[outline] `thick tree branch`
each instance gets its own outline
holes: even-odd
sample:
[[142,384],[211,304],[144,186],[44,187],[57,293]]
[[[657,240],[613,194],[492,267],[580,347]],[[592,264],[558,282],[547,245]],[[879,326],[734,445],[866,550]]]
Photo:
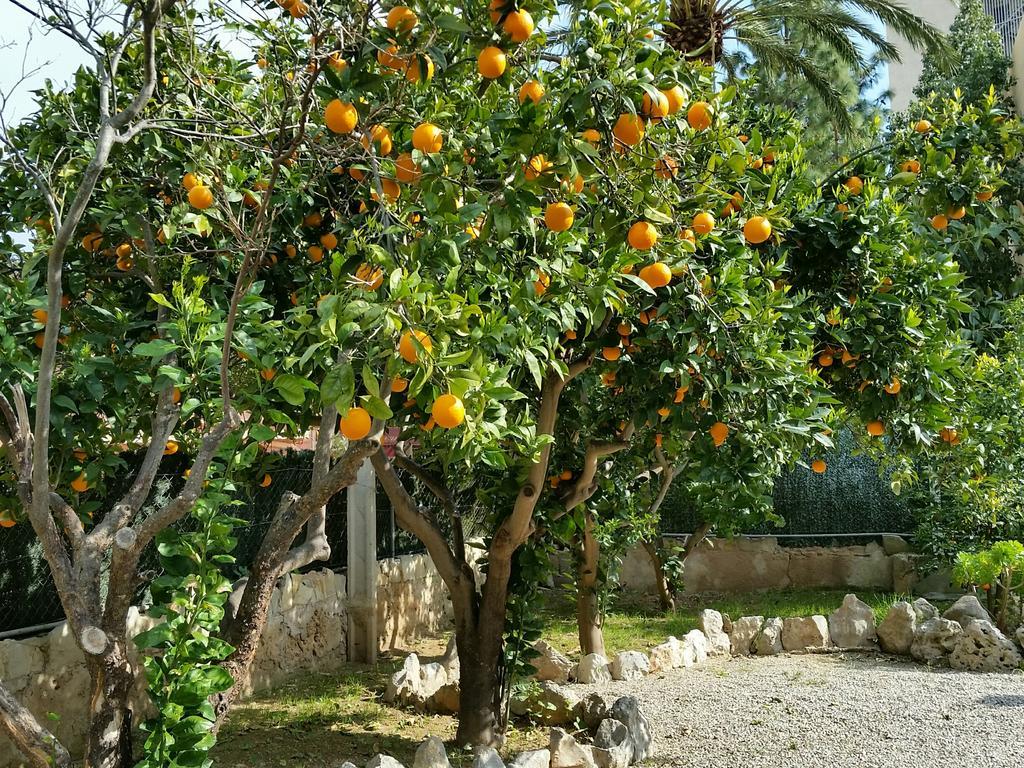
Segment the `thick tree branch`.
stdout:
[[4,732],[28,760],[32,768],[68,768],[72,765],[70,755],[61,743],[45,728],[41,725],[33,714],[16,700],[4,686],[0,683],[0,732]]

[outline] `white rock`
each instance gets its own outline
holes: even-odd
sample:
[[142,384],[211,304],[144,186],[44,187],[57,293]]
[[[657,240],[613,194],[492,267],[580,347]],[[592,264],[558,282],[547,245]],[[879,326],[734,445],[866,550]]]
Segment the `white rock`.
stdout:
[[549,768],[551,760],[551,755],[548,749],[526,751],[516,757],[508,764],[508,768]]
[[755,640],[764,621],[764,616],[746,616],[733,621],[729,632],[730,646],[730,652],[734,655],[749,655]]
[[371,758],[366,765],[366,768],[405,768],[398,760],[386,755],[378,754]]
[[708,648],[708,656],[729,655],[731,644],[728,636],[724,629],[724,620],[722,614],[715,610],[705,609],[698,614],[698,627],[707,638]]
[[939,614],[938,609],[927,600],[922,597],[913,601],[912,606],[915,612],[919,624],[933,618],[939,618]]
[[779,654],[784,650],[782,640],[783,620],[777,617],[767,619],[763,625],[755,640],[755,644],[754,648],[757,655],[767,656]]
[[660,644],[651,649],[649,653],[649,671],[652,673],[666,671],[683,666],[683,646],[677,638],[670,636],[665,643]]
[[946,657],[953,649],[963,630],[959,623],[942,618],[935,617],[925,620],[916,627],[910,651],[911,656],[919,661],[930,662],[938,661]]
[[590,754],[580,746],[573,736],[560,728],[553,728],[550,733],[549,749],[550,753],[550,768],[593,768],[594,764]]
[[542,640],[535,643],[533,647],[540,655],[530,661],[536,671],[533,676],[536,680],[548,680],[560,683],[567,683],[573,671],[573,664],[570,659],[546,642]]
[[653,731],[649,722],[640,710],[638,700],[631,696],[624,696],[615,701],[609,711],[609,717],[622,723],[626,726],[633,744],[633,763],[637,763],[652,757],[654,753]]
[[989,621],[974,619],[968,621],[963,634],[958,637],[949,658],[950,667],[956,669],[984,672],[1014,671],[1021,666],[1022,658],[1013,642]]
[[354,764],[348,761],[342,763],[340,767],[341,768],[356,768],[358,767]]
[[786,651],[822,650],[829,648],[830,640],[827,620],[822,615],[816,615],[809,617],[791,617],[783,620],[782,640],[783,646]]
[[451,768],[451,764],[447,756],[446,750],[443,741],[439,738],[435,736],[431,736],[421,743],[416,752],[414,761],[413,768]]
[[602,721],[594,736],[591,757],[598,768],[626,768],[631,764],[633,757],[633,743],[626,726],[617,720],[609,718]]
[[682,666],[687,667],[703,663],[707,660],[709,651],[707,638],[701,630],[695,629],[687,633],[682,640]]
[[647,655],[638,651],[624,651],[615,655],[610,664],[610,672],[613,680],[634,680],[643,678],[651,671]]
[[601,654],[594,653],[582,657],[576,669],[576,678],[578,682],[586,684],[602,684],[612,681],[612,676],[607,658]]
[[410,653],[403,662],[403,667],[393,675],[384,695],[384,700],[389,703],[405,699],[413,691],[418,687],[420,672],[420,665],[418,657],[415,653]]
[[433,713],[454,714],[458,714],[460,705],[460,682],[454,681],[442,686],[427,699],[425,706],[426,711]]
[[977,619],[991,623],[991,617],[979,601],[976,595],[969,594],[961,597],[948,609],[941,615],[945,619],[958,622],[965,631],[969,624]]
[[478,747],[475,752],[474,760],[472,764],[472,768],[506,768],[505,764],[495,749],[491,747]]
[[830,614],[828,621],[829,636],[835,646],[843,649],[866,648],[874,648],[877,636],[873,609],[854,594],[846,594],[840,608]]
[[1024,625],[1020,626],[1022,627],[1018,627],[1015,635],[1018,645],[1024,650]]
[[882,650],[888,653],[903,655],[909,654],[912,643],[917,622],[917,615],[912,605],[905,601],[900,601],[893,604],[883,621],[878,625],[877,632],[878,641]]

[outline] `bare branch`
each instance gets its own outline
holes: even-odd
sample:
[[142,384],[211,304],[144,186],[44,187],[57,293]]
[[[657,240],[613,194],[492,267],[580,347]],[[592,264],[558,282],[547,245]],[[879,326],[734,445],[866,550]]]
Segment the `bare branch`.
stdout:
[[43,727],[32,713],[18,702],[4,686],[0,683],[0,732],[4,732],[28,760],[32,768],[68,768],[72,765],[70,755],[61,743],[48,730]]

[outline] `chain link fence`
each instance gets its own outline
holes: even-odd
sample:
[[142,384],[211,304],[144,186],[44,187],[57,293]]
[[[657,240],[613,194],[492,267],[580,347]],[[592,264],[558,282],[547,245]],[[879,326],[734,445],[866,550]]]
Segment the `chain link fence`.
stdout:
[[[62,620],[64,613],[39,543],[30,525],[25,522],[0,531],[0,632],[0,638],[14,634],[27,634]],[[312,473],[309,454],[296,452],[283,455],[271,471],[272,484],[265,488],[255,485],[240,488],[236,496],[237,504],[228,511],[232,516],[244,521],[233,530],[237,545],[233,553],[237,562],[227,567],[226,577],[233,580],[244,575],[262,542],[283,494],[289,491],[300,494],[309,488]],[[396,525],[388,497],[378,486],[376,502],[377,559],[385,559],[424,551],[419,541]],[[347,497],[344,491],[332,498],[327,507],[327,536],[332,551],[329,560],[312,563],[303,570],[326,568],[341,571],[347,566]],[[153,488],[149,504],[158,503],[160,497],[174,494],[181,486],[183,468],[188,465],[175,457],[174,461],[165,462]],[[143,588],[139,598],[140,605],[146,602],[145,585],[162,572],[155,546],[150,546],[144,554],[140,569]],[[182,530],[193,529],[198,523],[192,516],[186,516],[176,525]],[[112,499],[119,498],[121,489],[110,488],[107,496]]]

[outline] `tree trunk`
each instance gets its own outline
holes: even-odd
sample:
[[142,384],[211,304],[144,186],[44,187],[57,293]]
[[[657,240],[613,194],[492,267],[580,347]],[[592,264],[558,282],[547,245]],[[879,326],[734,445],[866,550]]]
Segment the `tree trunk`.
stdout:
[[660,536],[657,541],[644,541],[643,546],[648,555],[654,572],[660,607],[664,612],[670,612],[675,610],[674,598],[659,550],[663,540]]
[[707,536],[712,526],[712,523],[705,521],[698,525],[697,529],[687,538],[683,549],[682,558],[684,565],[686,560],[695,549]]
[[499,676],[500,653],[504,626],[504,621],[498,624],[459,622],[469,624],[457,630],[456,637],[460,669],[460,693],[459,722],[456,737],[457,744],[465,747],[490,746],[499,749],[503,741],[502,685]]
[[129,696],[134,680],[132,668],[127,658],[123,639],[111,640],[113,647],[100,657],[87,657],[91,680],[91,692],[89,706],[90,717],[86,736],[85,757],[84,764],[86,768],[129,768],[134,764],[131,741],[132,716],[129,706]]
[[605,655],[605,650],[602,628],[603,620],[600,603],[599,563],[600,553],[599,543],[594,535],[594,523],[592,514],[588,509],[584,514],[584,529],[578,542],[577,549],[577,621],[579,642],[581,651],[584,655],[595,653]]

